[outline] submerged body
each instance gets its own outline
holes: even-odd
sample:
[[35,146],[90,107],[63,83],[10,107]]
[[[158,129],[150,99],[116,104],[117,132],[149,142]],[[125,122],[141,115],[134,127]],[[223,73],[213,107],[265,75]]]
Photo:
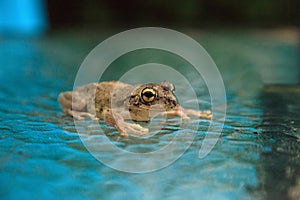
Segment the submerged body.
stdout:
[[148,133],[148,129],[144,128],[139,125],[125,122],[126,119],[130,119],[136,121],[148,121],[153,117],[159,114],[162,115],[166,114],[167,115],[177,116],[188,119],[188,115],[199,117],[211,118],[211,111],[206,111],[202,112],[188,109],[183,109],[178,103],[174,93],[174,86],[167,81],[156,84],[153,83],[140,85],[132,85],[116,81],[111,81],[109,82],[91,83],[77,88],[73,91],[62,92],[58,97],[62,110],[67,114],[72,116],[77,119],[84,119],[88,118],[96,120],[103,119],[108,125],[116,127],[122,136],[127,136],[129,132],[143,135]]

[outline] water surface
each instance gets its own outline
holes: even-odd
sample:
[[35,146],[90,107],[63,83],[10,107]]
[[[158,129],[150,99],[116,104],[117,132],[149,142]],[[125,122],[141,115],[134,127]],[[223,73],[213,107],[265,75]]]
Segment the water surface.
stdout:
[[[69,34],[58,34],[39,39],[0,39],[0,75],[2,82],[0,89],[0,114],[1,118],[0,133],[0,199],[54,199],[58,198],[69,199],[231,199],[274,199],[299,198],[300,184],[300,148],[299,144],[300,134],[300,104],[298,100],[300,95],[297,89],[287,90],[279,88],[266,90],[257,68],[264,65],[267,58],[269,64],[294,65],[297,59],[296,45],[275,40],[266,41],[246,33],[242,35],[224,33],[214,34],[208,33],[196,34],[197,39],[207,49],[218,65],[223,77],[227,93],[227,117],[221,137],[211,153],[203,159],[197,159],[198,151],[205,135],[207,127],[209,123],[206,119],[199,122],[199,127],[192,145],[182,157],[168,167],[151,173],[133,174],[117,171],[106,166],[94,158],[84,146],[80,138],[91,139],[101,137],[95,129],[94,134],[79,136],[72,119],[61,112],[57,99],[59,92],[72,89],[75,76],[80,64],[89,51],[102,40],[104,36],[67,33]],[[104,131],[115,144],[128,151],[139,152],[152,151],[168,143],[180,129],[175,123],[165,127],[162,132],[147,140],[142,140],[135,138],[119,138],[115,129],[106,126],[101,122],[104,127]],[[203,82],[199,83],[190,75],[192,84],[196,85],[200,104],[204,108],[210,108],[210,98]],[[122,59],[114,65],[125,66],[140,59],[134,59],[130,57],[128,64]],[[116,79],[119,74],[108,71],[104,79]],[[251,52],[264,52],[264,59],[257,58]],[[135,164],[125,158],[119,162]],[[112,156],[108,151],[105,156]],[[186,66],[183,61],[179,64]],[[169,64],[177,65],[170,61]]]

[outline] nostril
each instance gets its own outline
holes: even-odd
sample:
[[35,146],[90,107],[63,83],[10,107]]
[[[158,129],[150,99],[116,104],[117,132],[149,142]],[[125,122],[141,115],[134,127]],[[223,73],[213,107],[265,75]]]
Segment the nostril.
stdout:
[[172,100],[172,105],[176,106],[177,105],[177,101],[176,100]]

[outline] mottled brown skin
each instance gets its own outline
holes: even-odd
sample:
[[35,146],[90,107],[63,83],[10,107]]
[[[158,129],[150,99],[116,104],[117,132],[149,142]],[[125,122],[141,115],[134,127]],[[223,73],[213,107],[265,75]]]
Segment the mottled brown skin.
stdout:
[[148,134],[148,129],[144,128],[140,125],[126,122],[125,119],[130,119],[136,121],[148,121],[153,117],[157,115],[161,115],[178,116],[188,120],[188,115],[199,117],[211,118],[211,111],[206,111],[202,112],[188,109],[183,109],[177,102],[174,92],[174,86],[167,81],[157,84],[152,83],[140,85],[131,85],[116,81],[111,81],[109,82],[91,83],[77,88],[73,91],[61,92],[58,98],[62,109],[66,114],[70,115],[79,120],[89,118],[95,120],[103,119],[108,125],[113,126],[119,131],[121,136],[128,136],[128,133],[143,135]]

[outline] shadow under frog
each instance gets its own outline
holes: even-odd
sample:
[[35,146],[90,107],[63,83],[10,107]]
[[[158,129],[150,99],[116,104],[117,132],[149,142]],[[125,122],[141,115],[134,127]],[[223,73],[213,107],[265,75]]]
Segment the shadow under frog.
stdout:
[[176,97],[174,94],[174,86],[170,82],[166,81],[157,84],[153,83],[137,85],[132,85],[116,81],[110,81],[108,82],[92,83],[78,87],[73,91],[68,91],[60,93],[58,99],[62,109],[65,113],[79,120],[85,119],[104,120],[109,125],[114,127],[119,131],[121,136],[128,136],[129,133],[141,135],[147,135],[149,131],[148,129],[141,126],[139,124],[126,122],[126,120],[141,121],[147,122],[153,117],[159,115],[176,116],[185,119],[189,119],[189,116],[211,119],[212,116],[210,111],[200,111],[189,109],[185,109],[178,104]]

